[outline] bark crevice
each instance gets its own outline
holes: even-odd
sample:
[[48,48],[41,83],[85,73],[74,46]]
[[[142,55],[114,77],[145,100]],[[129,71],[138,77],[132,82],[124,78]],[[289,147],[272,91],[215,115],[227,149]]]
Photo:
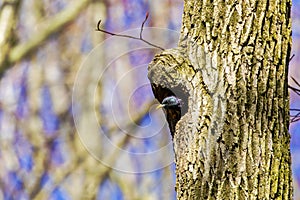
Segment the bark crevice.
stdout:
[[[208,1],[196,1],[185,1],[181,34],[178,48],[167,50],[156,56],[149,65],[149,78],[152,84],[167,88],[174,88],[179,87],[186,96],[188,103],[187,111],[176,124],[173,142],[174,144],[177,180],[176,185],[177,199],[292,199],[291,160],[289,146],[290,137],[288,132],[289,120],[289,107],[287,87],[287,68],[291,45],[291,37],[290,0],[270,2],[266,0],[253,3],[241,0],[232,2]],[[154,96],[160,101],[161,93],[153,87]]]

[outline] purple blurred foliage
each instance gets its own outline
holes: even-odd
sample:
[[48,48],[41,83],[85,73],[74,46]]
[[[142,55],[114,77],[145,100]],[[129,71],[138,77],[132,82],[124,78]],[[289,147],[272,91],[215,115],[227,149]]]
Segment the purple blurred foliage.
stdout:
[[[112,32],[114,31],[116,27],[114,27],[112,18],[108,16],[113,15],[111,14],[112,12],[109,8],[107,12],[107,17],[105,22],[104,25],[105,29]],[[110,36],[106,35],[104,36],[108,37]]]
[[55,139],[51,142],[51,158],[52,164],[56,166],[59,165],[63,164],[66,160],[66,150],[64,148],[64,141],[61,140],[63,139],[59,137]]
[[[136,76],[134,81],[137,86],[140,86],[134,92],[131,97],[131,101],[130,102],[133,106],[135,108],[138,110],[141,109],[144,104],[151,101],[154,97],[152,93],[151,87],[150,83],[146,84],[144,84],[145,82],[145,77],[147,77],[147,67],[148,66],[144,65],[140,67],[135,71]],[[143,118],[146,119],[147,121],[147,118]]]
[[[139,109],[143,106],[145,102],[149,101],[154,98],[152,95],[152,91],[150,85],[144,85],[143,87],[139,87],[134,93],[131,98],[132,98],[132,104],[133,104],[135,108]],[[141,122],[142,124],[143,122],[143,120],[147,120],[149,119],[144,117]],[[137,82],[139,78],[140,77],[137,77]]]
[[[290,108],[293,109],[299,109],[300,107],[299,95],[298,95],[295,93],[291,91],[290,92]],[[291,76],[293,76],[292,74]]]
[[123,19],[125,27],[126,28],[135,27],[139,27],[143,21],[149,9],[148,1],[138,0],[123,0],[124,10],[124,14]]
[[172,21],[170,21],[168,25],[168,29],[174,30],[178,30],[178,28],[174,22]]
[[49,172],[44,172],[41,177],[40,182],[40,187],[44,187],[47,183],[51,182],[51,178],[48,173]]
[[51,135],[57,132],[59,128],[60,124],[59,119],[54,112],[52,108],[52,104],[51,95],[48,86],[44,85],[42,88],[42,95],[41,93],[42,99],[42,104],[40,112],[41,119],[42,118],[44,130],[47,135]]
[[4,180],[6,184],[5,185],[6,187],[4,191],[3,190],[4,195],[4,199],[6,200],[25,199],[29,199],[25,197],[28,196],[25,194],[23,189],[24,187],[22,179],[15,170],[10,172],[8,172],[7,178],[8,179]]
[[290,132],[293,134],[291,140],[291,148],[292,154],[294,150],[300,150],[300,122],[297,122],[290,125]]
[[152,121],[150,116],[148,112],[147,114],[143,116],[139,124],[138,125],[142,127],[144,127],[148,126],[151,122]]
[[33,160],[31,155],[23,155],[25,156],[21,156],[19,157],[20,167],[28,172],[32,170],[33,164]]
[[55,188],[51,194],[50,199],[51,200],[69,200],[69,199],[71,200],[71,198],[72,197],[68,196],[67,192],[65,192],[62,188],[56,187],[58,188]]
[[113,200],[123,200],[124,198],[123,194],[119,186],[109,179],[104,180],[106,181],[101,182],[103,183],[99,186],[99,191],[102,191],[98,193],[97,199],[100,200],[108,199]]
[[[154,55],[154,53],[149,49],[145,50],[146,49],[142,49],[137,51],[132,51],[128,53],[129,58],[132,65],[132,67],[137,67],[141,65],[145,65],[146,70],[147,69],[147,65],[146,64],[150,63]],[[133,42],[137,42],[135,41],[130,41]],[[150,46],[148,47],[150,48]],[[129,45],[130,47],[130,44]]]
[[[127,0],[120,1],[108,1],[114,3],[110,5],[108,2],[108,12],[107,19],[105,23],[105,29],[114,32],[121,32],[131,28],[139,28],[144,20],[147,12],[149,11],[149,1],[135,0],[131,1]],[[133,69],[135,86],[141,86],[134,91],[130,98],[130,105],[137,110],[141,109],[144,104],[154,98],[151,89],[150,83],[145,85],[140,85],[148,82],[147,75],[147,66],[154,56],[154,52],[149,45],[149,49],[145,49],[141,50],[128,52],[129,62],[130,65]],[[157,150],[158,141],[161,141],[162,135],[156,135],[152,137],[140,139],[133,139],[131,143],[126,148],[126,150],[133,154],[152,152]],[[117,195],[116,190],[118,191],[118,187],[110,180],[105,180],[105,182],[100,186],[98,199],[115,199],[115,195]],[[160,169],[148,174],[136,174],[136,178],[138,185],[142,183],[144,178],[151,176],[155,180],[161,179],[163,169]],[[114,91],[113,97],[113,105],[115,110],[122,110],[123,105],[122,98],[119,98],[118,93]],[[131,164],[135,167],[135,171],[138,172],[142,171],[143,167],[143,163],[132,155],[131,160]],[[144,127],[152,123],[156,123],[151,118],[150,114],[146,114],[141,120],[138,125]],[[129,48],[138,46],[140,41],[128,40]],[[153,189],[162,195],[162,187],[163,181]],[[144,27],[148,27],[151,22],[151,12],[150,10],[148,21],[146,22]],[[111,112],[104,107],[101,113]],[[118,67],[109,67],[109,70],[118,70]],[[178,42],[171,38],[172,44],[173,46]],[[172,23],[172,30],[179,27]],[[120,190],[120,195],[117,199],[123,199],[122,194]],[[112,88],[108,86],[104,86],[107,82],[105,80],[103,87],[106,88]],[[147,131],[151,132],[151,130],[145,128],[141,131]],[[115,86],[118,83],[111,83]],[[110,78],[109,82],[113,82]],[[103,131],[106,127],[102,127]],[[173,194],[176,195],[174,190]],[[175,172],[173,176],[175,178]]]
[[[156,195],[157,193],[157,198],[160,199],[165,199],[163,195],[164,195],[163,190],[162,190],[164,182],[162,181],[158,181],[160,182],[157,182],[156,186],[155,184],[153,190]],[[155,179],[156,180],[162,180],[163,176],[163,170],[165,169],[159,169],[161,170],[157,170],[153,172],[153,176]]]
[[80,49],[82,53],[88,53],[92,50],[93,46],[91,39],[91,35],[87,34],[90,32],[86,32],[86,34],[84,34],[84,37],[81,43],[81,49]]
[[[292,123],[290,126],[291,140],[291,146],[292,164],[293,175],[298,184],[300,184],[300,159],[299,155],[300,151],[300,122],[295,122],[297,123]],[[299,188],[298,189],[299,191]]]
[[162,178],[163,174],[163,169],[158,170],[154,171],[152,175],[154,176],[156,180],[158,180]]
[[129,162],[133,165],[135,170],[133,170],[137,173],[141,172],[143,170],[143,166],[142,164],[135,155],[135,154],[139,154],[142,153],[139,145],[135,146],[131,144],[127,149],[128,152],[130,152],[131,158],[130,156],[131,162]]
[[33,164],[32,151],[32,146],[28,140],[19,132],[16,132],[15,140],[14,143],[16,154],[17,154],[21,170],[25,170],[26,172],[30,172],[32,169],[34,162]]
[[52,12],[55,13],[59,12],[63,10],[67,7],[68,4],[67,3],[65,0],[52,0],[50,4],[48,5],[51,5],[51,8],[48,9],[51,9]]
[[19,93],[18,98],[18,102],[16,112],[16,116],[19,118],[24,118],[29,115],[29,110],[27,96],[27,84],[28,70],[28,66],[27,64],[25,68],[24,66],[24,70],[20,78],[20,82],[15,86],[16,89]]

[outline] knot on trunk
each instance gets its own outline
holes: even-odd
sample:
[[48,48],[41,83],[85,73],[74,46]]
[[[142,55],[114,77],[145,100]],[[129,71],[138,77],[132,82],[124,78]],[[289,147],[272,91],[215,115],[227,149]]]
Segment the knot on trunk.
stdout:
[[195,77],[196,73],[188,58],[183,50],[179,48],[172,49],[168,49],[157,55],[154,58],[148,67],[148,77],[151,83],[152,89],[156,99],[162,104],[163,99],[170,96],[175,96],[182,100],[183,103],[181,109],[177,110],[171,110],[166,113],[167,120],[169,124],[170,130],[173,137],[175,132],[175,128],[176,124],[183,114],[184,115],[188,110],[188,101],[190,93],[193,89],[192,81]]

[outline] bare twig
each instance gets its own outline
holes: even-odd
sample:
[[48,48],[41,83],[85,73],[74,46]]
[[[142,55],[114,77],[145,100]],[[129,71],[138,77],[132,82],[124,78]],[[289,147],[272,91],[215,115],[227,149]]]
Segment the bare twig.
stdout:
[[298,115],[292,116],[291,115],[292,118],[290,122],[291,123],[296,122],[300,120],[300,113],[296,114]]
[[291,90],[298,94],[299,96],[300,94],[299,95],[300,90],[300,89],[298,89],[292,86],[288,86]]
[[293,112],[294,111],[299,112],[297,114],[293,115],[293,114],[289,116],[292,117],[291,122],[294,122],[300,120],[300,109],[291,109],[289,110]]
[[[291,108],[290,111],[293,112],[298,112],[298,113],[294,115],[290,115],[291,119],[290,123],[291,121],[291,123],[296,122],[300,120],[300,109],[296,108]],[[289,88],[298,95],[300,96],[300,89],[296,88],[292,86],[288,85],[288,89]],[[300,83],[293,77],[291,77],[295,84],[300,88]],[[293,59],[293,56],[292,57]]]
[[288,88],[289,88],[298,95],[300,95],[300,89],[298,89],[294,87],[289,85]]
[[290,57],[289,61],[290,63],[293,58],[294,58],[295,54],[294,54]]
[[300,111],[300,109],[290,109],[290,111]]
[[146,22],[149,16],[149,12],[147,12],[144,20],[141,26],[140,37],[141,40],[142,38],[142,34],[145,22]]
[[300,85],[293,76],[292,78],[291,76],[292,79],[296,84],[300,89]]
[[105,29],[100,28],[101,22],[101,20],[98,21],[96,31],[102,32],[113,36],[128,38],[136,40],[138,40],[142,41],[147,44],[154,47],[159,49],[161,50],[165,50],[165,49],[148,41],[144,39],[143,39],[142,35],[144,27],[144,25],[148,18],[149,14],[148,11],[146,15],[146,16],[141,26],[140,33],[139,37],[137,37],[130,35],[121,34],[115,33],[109,31],[103,30]]
[[[289,88],[298,95],[300,96],[300,89],[294,87],[290,85],[288,85],[288,89]],[[291,77],[292,79],[299,88],[300,88],[300,83],[297,82],[295,78]]]

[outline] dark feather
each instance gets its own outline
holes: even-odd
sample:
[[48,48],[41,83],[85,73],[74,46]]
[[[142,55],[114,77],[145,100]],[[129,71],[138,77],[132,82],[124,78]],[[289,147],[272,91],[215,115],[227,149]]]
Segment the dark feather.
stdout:
[[175,128],[178,121],[180,120],[181,116],[181,112],[180,108],[175,108],[177,109],[165,109],[166,116],[169,126],[169,128],[173,139],[175,132]]
[[[181,116],[181,107],[173,107],[169,109],[164,109],[164,110],[169,127],[172,137],[173,139],[175,132],[175,127],[178,121],[180,120]],[[172,91],[168,89],[155,84],[151,84],[153,92],[155,96],[155,97],[159,102],[160,103],[167,97],[171,96],[175,96],[175,95]]]

